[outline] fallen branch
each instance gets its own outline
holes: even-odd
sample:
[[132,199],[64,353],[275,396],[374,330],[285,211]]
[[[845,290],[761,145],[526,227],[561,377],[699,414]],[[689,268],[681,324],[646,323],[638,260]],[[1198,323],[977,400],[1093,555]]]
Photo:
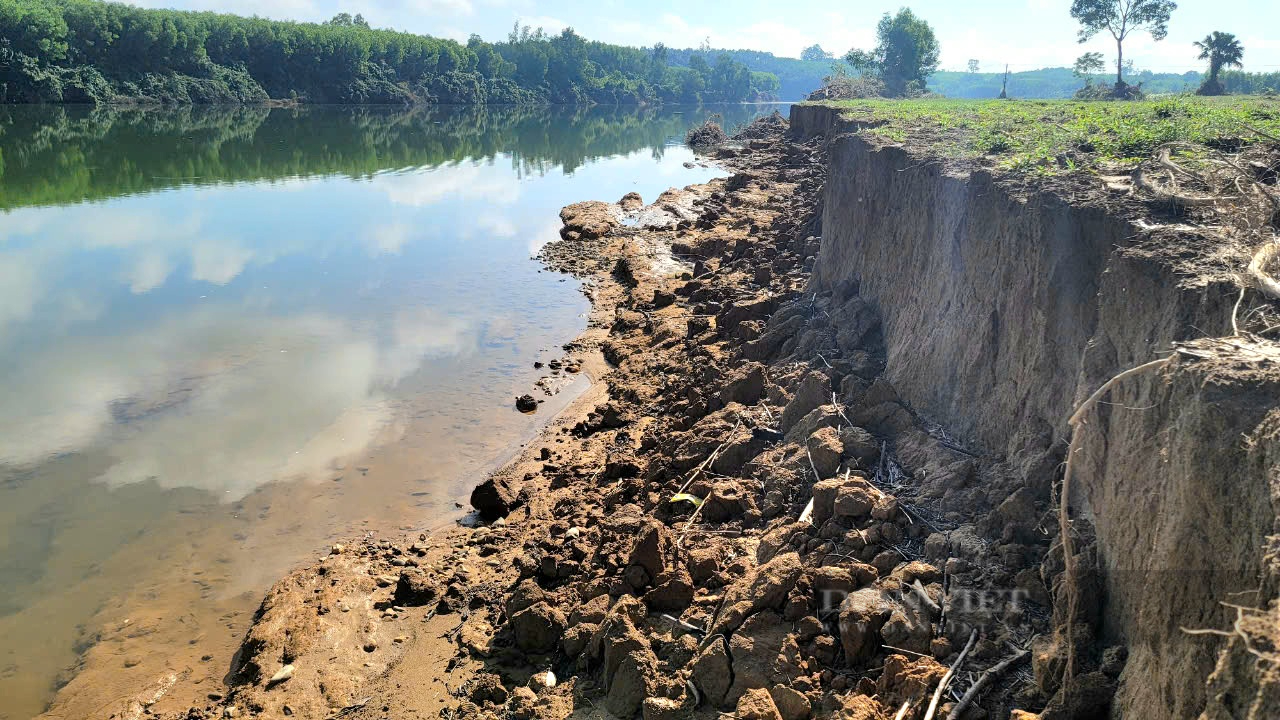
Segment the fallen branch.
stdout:
[[[729,440],[725,440],[691,473],[689,477],[676,494],[684,493],[699,475],[717,459],[729,442]],[[739,419],[730,433],[729,438],[733,437],[741,425],[741,419]]]
[[[704,472],[713,463],[728,444],[730,440],[725,440],[694,470],[676,495],[683,494],[700,474]],[[676,549],[680,550],[684,538],[700,514],[705,504],[705,498],[703,503],[699,504],[686,523],[677,540]],[[728,436],[733,437],[741,425],[740,418]]]
[[919,579],[912,584],[907,586],[909,590],[913,591],[932,613],[940,616],[942,612],[941,606],[930,598]]
[[978,631],[974,628],[965,647],[943,677],[933,695],[923,720],[933,720],[938,708],[941,699],[951,681],[977,641]]
[[815,501],[815,499],[811,497],[811,498],[799,517],[799,522],[804,523],[809,523],[813,513]]
[[818,471],[814,462],[808,445],[808,441],[806,440],[805,448],[811,470],[814,472],[815,484],[821,481],[822,479]]
[[1028,650],[1021,650],[984,672],[979,678],[966,692],[950,713],[947,720],[959,720],[963,713],[974,701],[985,686],[1014,664],[1030,655]]
[[1237,337],[1241,336],[1237,319],[1240,307],[1245,297],[1246,292],[1246,288],[1242,287],[1240,290],[1239,296],[1233,308],[1231,320],[1233,331],[1233,336]]
[[372,700],[372,695],[342,708],[333,714],[329,715],[326,720],[334,720],[348,716],[363,708]]
[[1280,142],[1280,138],[1277,137],[1264,132],[1250,125],[1246,124],[1242,124],[1245,128],[1253,132],[1258,135],[1271,140],[1278,142]]
[[1158,164],[1167,169],[1177,173],[1181,174],[1205,184],[1208,184],[1206,180],[1198,174],[1186,169],[1172,161],[1171,156],[1171,146],[1165,146],[1160,149],[1157,159]]

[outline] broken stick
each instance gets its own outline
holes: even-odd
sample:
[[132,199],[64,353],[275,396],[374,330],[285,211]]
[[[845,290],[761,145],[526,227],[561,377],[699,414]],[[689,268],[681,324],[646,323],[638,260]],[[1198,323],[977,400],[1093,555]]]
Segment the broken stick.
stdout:
[[947,720],[959,720],[963,713],[977,697],[986,685],[1010,667],[1029,655],[1029,650],[1021,650],[984,672],[962,697],[958,703],[949,714]]
[[956,660],[951,666],[943,677],[934,693],[923,720],[933,720],[937,711],[940,701],[951,681],[973,647],[978,637],[978,630],[973,629],[966,645]]

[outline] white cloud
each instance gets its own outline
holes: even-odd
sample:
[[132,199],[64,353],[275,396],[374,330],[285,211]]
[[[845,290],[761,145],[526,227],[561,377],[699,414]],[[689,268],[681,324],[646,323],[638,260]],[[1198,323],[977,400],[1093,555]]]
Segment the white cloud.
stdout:
[[173,264],[165,254],[153,251],[144,253],[137,258],[127,277],[131,292],[135,294],[144,294],[164,284],[173,268]]
[[513,221],[506,217],[495,214],[488,214],[476,219],[475,227],[489,236],[499,238],[512,238],[518,233],[518,229]]
[[625,36],[628,44],[652,45],[660,41],[670,47],[698,47],[708,39],[712,47],[727,49],[752,49],[770,52],[781,57],[798,57],[804,48],[816,43],[839,56],[856,45],[865,45],[875,41],[872,29],[848,27],[845,15],[838,13],[826,13],[817,31],[807,30],[777,19],[760,20],[742,25],[719,23],[715,26],[693,24],[680,15],[668,12],[660,15],[656,22],[648,21],[615,20],[607,25],[613,36]]
[[377,328],[360,329],[326,316],[256,317],[235,306],[202,308],[166,318],[153,326],[114,336],[72,338],[52,350],[31,352],[0,388],[0,463],[25,465],[62,453],[101,447],[114,461],[98,480],[116,486],[151,480],[166,488],[193,487],[210,491],[225,499],[238,499],[265,482],[292,477],[317,475],[399,430],[395,410],[386,393],[390,386],[418,370],[424,358],[461,355],[474,349],[475,331],[471,323],[421,308],[399,314],[384,341],[376,339]]
[[413,227],[405,223],[394,223],[374,227],[367,232],[366,240],[370,253],[375,256],[384,255],[398,255],[411,238],[414,231]]
[[191,253],[192,270],[191,275],[192,279],[218,285],[225,285],[241,274],[254,255],[252,251],[228,241],[222,242],[203,240],[197,242]]
[[559,232],[562,226],[561,222],[550,222],[541,229],[532,233],[529,238],[528,248],[530,255],[535,255],[540,252],[545,245],[555,240],[559,239]]
[[437,204],[448,199],[482,199],[497,205],[509,205],[519,197],[519,181],[507,170],[493,166],[465,162],[405,173],[387,173],[378,175],[370,180],[371,184],[382,191],[395,204],[413,207],[425,207]]
[[38,252],[25,252],[0,255],[0,338],[3,338],[7,326],[24,322],[30,318],[42,292],[45,269],[44,261]]

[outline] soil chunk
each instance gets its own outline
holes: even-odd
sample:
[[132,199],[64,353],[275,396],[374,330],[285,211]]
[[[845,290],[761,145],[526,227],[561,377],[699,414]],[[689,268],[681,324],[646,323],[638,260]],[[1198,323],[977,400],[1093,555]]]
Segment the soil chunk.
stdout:
[[545,652],[555,649],[566,629],[566,621],[562,613],[545,602],[539,602],[511,616],[511,625],[515,643],[520,649],[530,652]]
[[505,517],[513,510],[522,504],[518,489],[509,478],[496,475],[487,479],[473,490],[470,501],[484,520],[491,521]]
[[559,213],[563,224],[560,234],[565,240],[598,239],[619,226],[618,207],[599,201],[586,201],[567,206]]
[[763,689],[753,689],[746,692],[738,701],[735,716],[741,720],[782,720],[782,717],[769,692]]

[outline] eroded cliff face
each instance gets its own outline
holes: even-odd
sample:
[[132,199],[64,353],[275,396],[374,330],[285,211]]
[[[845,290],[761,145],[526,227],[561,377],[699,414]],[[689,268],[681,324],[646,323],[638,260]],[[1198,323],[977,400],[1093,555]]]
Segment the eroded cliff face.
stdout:
[[[824,203],[822,244],[813,273],[814,292],[852,287],[878,311],[883,325],[888,378],[911,408],[1012,470],[1013,484],[991,489],[993,507],[1020,485],[1046,499],[1061,477],[1061,467],[1042,458],[1064,458],[1070,434],[1067,419],[1081,401],[1118,372],[1168,355],[1177,343],[1233,335],[1231,320],[1240,289],[1220,274],[1198,276],[1144,248],[1167,241],[1194,249],[1208,241],[1187,228],[1178,239],[1151,233],[1135,203],[1088,202],[1034,183],[1024,184],[866,138],[829,108],[797,105],[792,112],[793,131],[828,136],[831,164]],[[1090,415],[1077,443],[1073,510],[1090,571],[1100,572],[1100,592],[1084,590],[1079,614],[1095,640],[1081,671],[1096,669],[1102,647],[1121,645],[1129,652],[1112,711],[1115,717],[1274,717],[1276,691],[1239,638],[1187,633],[1183,629],[1231,629],[1238,612],[1222,603],[1265,609],[1277,595],[1267,539],[1276,533],[1277,451],[1275,410],[1280,404],[1274,359],[1215,347],[1177,356],[1163,369],[1126,380]]]

